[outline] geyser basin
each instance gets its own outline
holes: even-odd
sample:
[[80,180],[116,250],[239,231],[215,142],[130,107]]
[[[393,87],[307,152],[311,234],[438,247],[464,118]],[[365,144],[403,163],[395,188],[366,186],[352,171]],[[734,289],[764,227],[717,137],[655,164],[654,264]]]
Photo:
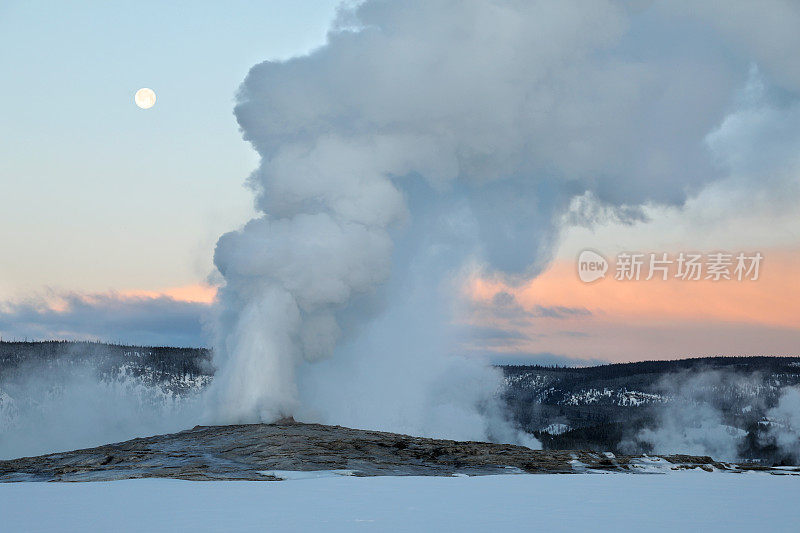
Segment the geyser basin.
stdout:
[[392,433],[360,430],[285,420],[278,423],[222,426],[200,426],[178,433],[137,439],[84,450],[0,462],[0,481],[101,481],[150,477],[175,478],[195,480],[278,480],[283,478],[272,474],[276,471],[347,471],[357,476],[406,475],[438,476],[531,473],[580,473],[603,472],[656,473],[680,469],[734,472],[757,470],[783,474],[800,473],[800,467],[777,469],[721,463],[710,458],[681,455],[658,457],[626,456],[578,451],[540,451],[514,445],[421,438]]

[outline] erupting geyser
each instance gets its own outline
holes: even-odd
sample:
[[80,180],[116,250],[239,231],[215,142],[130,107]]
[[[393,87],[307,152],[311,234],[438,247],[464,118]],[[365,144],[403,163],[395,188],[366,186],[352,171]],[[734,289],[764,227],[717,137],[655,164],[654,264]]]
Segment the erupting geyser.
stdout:
[[261,155],[261,163],[249,178],[261,216],[220,238],[214,262],[226,281],[219,295],[215,359],[217,368],[209,414],[213,422],[268,421],[284,416],[434,436],[520,441],[494,398],[502,379],[492,368],[451,355],[458,339],[450,324],[458,298],[459,280],[477,271],[510,277],[535,274],[549,260],[561,216],[576,196],[630,214],[643,202],[680,203],[689,187],[707,175],[701,139],[713,124],[713,116],[694,116],[680,127],[641,130],[656,117],[681,117],[680,108],[705,109],[716,98],[697,84],[684,88],[682,65],[647,70],[618,47],[625,30],[625,9],[616,3],[449,0],[374,1],[341,11],[325,46],[304,57],[255,65],[241,87],[235,112],[244,136]]

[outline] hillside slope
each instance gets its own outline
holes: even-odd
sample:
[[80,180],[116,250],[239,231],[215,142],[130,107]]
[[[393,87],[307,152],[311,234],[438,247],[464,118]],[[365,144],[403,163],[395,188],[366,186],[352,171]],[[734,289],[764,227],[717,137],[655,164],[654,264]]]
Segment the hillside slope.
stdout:
[[789,469],[772,469],[749,465],[740,466],[717,462],[708,457],[675,456],[657,457],[626,456],[576,451],[538,451],[519,446],[478,442],[462,442],[296,422],[289,419],[277,423],[223,426],[200,426],[179,433],[136,439],[89,449],[0,462],[0,481],[95,481],[153,477],[199,480],[278,480],[288,476],[284,472],[336,471],[342,474],[365,476],[397,475],[450,476],[457,474],[476,475],[506,473],[581,473],[603,471],[638,473],[666,472],[672,469],[700,469],[708,471],[740,472],[744,470],[760,470],[783,474],[800,473],[800,467]]

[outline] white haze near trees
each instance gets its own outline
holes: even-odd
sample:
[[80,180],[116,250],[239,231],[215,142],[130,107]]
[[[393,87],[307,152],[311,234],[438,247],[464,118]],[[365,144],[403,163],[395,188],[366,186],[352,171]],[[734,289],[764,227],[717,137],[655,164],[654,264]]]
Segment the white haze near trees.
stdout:
[[800,459],[800,387],[787,387],[783,390],[777,405],[769,410],[767,414],[772,423],[768,426],[766,438],[767,443],[774,443],[778,449],[791,456]]
[[764,376],[757,373],[745,374],[719,370],[697,370],[666,375],[659,381],[658,390],[668,401],[654,408],[654,426],[642,429],[620,442],[621,450],[630,453],[640,453],[643,445],[657,454],[708,455],[718,460],[733,461],[750,458],[741,456],[747,434],[746,430],[730,425],[723,407],[726,403],[729,416],[733,397],[747,398],[746,412],[764,413],[759,423],[764,425],[764,432],[758,436],[761,446],[774,445],[779,453],[795,461],[800,460],[800,386],[782,386],[776,404],[770,407],[764,404],[764,397],[758,394],[765,388]]
[[74,363],[67,360],[57,364],[36,363],[30,365],[15,377],[0,380],[0,460],[102,445],[127,439],[183,430],[196,423],[202,412],[202,400],[197,392],[182,396],[147,382],[124,368],[111,375],[99,376],[94,365],[87,362]]
[[[219,293],[215,361],[218,369],[212,388],[208,416],[214,422],[269,421],[290,414],[302,419],[447,437],[520,441],[495,399],[502,377],[493,369],[451,355],[458,338],[449,325],[460,304],[460,280],[475,272],[517,280],[537,274],[551,257],[563,216],[577,197],[634,221],[642,204],[679,205],[713,180],[734,175],[739,182],[758,183],[761,169],[727,156],[743,138],[757,154],[759,144],[784,143],[767,121],[750,137],[740,131],[748,121],[723,122],[737,107],[736,95],[756,76],[766,87],[759,109],[794,105],[800,84],[800,66],[790,50],[800,49],[798,4],[777,1],[716,7],[714,2],[557,2],[452,0],[370,1],[342,8],[325,45],[307,56],[253,66],[241,88],[234,112],[245,137],[261,155],[261,163],[249,179],[261,216],[219,238],[214,261],[226,283]],[[797,179],[776,177],[778,190]]]
[[724,414],[718,406],[725,395],[726,390],[734,390],[745,396],[752,397],[754,402],[758,399],[756,392],[763,382],[759,375],[737,375],[731,372],[707,370],[670,374],[661,379],[658,388],[669,401],[655,409],[655,427],[640,430],[632,439],[621,443],[622,449],[634,453],[638,452],[642,443],[649,445],[655,453],[670,454],[708,455],[718,460],[734,461],[739,457],[739,448],[747,432],[741,429],[725,424]]

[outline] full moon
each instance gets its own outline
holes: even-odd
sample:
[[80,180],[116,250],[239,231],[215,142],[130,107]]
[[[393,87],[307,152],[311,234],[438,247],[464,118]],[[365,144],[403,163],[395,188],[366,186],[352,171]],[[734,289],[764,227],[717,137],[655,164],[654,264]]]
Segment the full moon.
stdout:
[[143,109],[149,109],[154,105],[156,101],[156,97],[155,93],[152,89],[148,88],[141,88],[135,93],[134,100],[137,106]]

